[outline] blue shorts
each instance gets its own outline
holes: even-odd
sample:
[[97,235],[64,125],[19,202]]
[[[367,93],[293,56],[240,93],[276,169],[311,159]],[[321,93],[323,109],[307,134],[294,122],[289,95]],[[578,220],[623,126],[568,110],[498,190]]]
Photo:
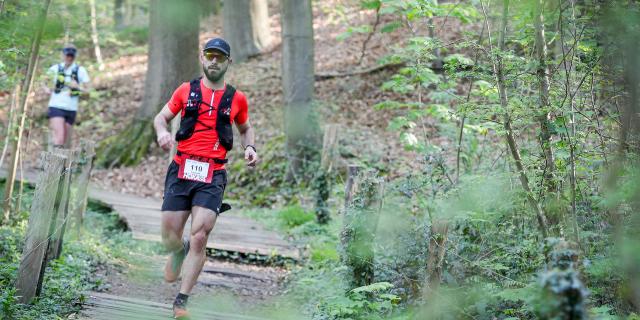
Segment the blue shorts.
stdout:
[[58,108],[49,106],[48,111],[47,117],[48,119],[56,117],[60,117],[64,118],[65,122],[71,125],[73,125],[75,122],[77,112],[75,111],[71,111]]

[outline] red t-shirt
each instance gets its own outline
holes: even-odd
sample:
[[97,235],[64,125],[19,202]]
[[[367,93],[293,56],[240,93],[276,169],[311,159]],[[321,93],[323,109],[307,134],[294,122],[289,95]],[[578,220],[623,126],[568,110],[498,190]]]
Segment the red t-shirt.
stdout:
[[[193,135],[189,138],[178,143],[177,150],[185,154],[203,157],[225,159],[227,151],[223,146],[218,143],[218,137],[215,128],[217,115],[217,108],[224,93],[225,89],[217,90],[213,90],[205,86],[202,80],[201,83],[202,103],[200,106],[198,121],[195,126]],[[232,123],[243,124],[248,120],[248,107],[246,97],[241,91],[236,90],[232,102],[230,118]],[[169,108],[172,113],[177,114],[180,110],[182,115],[184,115],[184,109],[186,105],[190,91],[190,83],[186,82],[176,89],[168,103]],[[224,164],[214,164],[214,170],[224,169]],[[176,155],[173,159],[180,165],[181,159]],[[207,129],[201,122],[214,129]],[[209,112],[204,112],[210,109],[209,104],[213,107]]]

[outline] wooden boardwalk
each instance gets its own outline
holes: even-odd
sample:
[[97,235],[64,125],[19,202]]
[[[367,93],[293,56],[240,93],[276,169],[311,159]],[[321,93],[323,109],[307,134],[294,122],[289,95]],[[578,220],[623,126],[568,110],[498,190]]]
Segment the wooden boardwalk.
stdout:
[[[267,230],[260,224],[253,220],[233,214],[233,210],[220,214],[206,246],[213,249],[236,252],[247,254],[276,255],[298,260],[298,250],[275,232]],[[158,199],[143,198],[119,193],[91,188],[88,195],[91,199],[99,201],[112,208],[129,226],[135,239],[155,241],[161,241],[161,214],[160,209],[162,201]],[[190,229],[190,222],[188,221],[185,230],[185,235]]]
[[[254,220],[236,215],[231,210],[220,215],[207,243],[207,248],[248,254],[271,255],[280,256],[297,260],[299,256],[297,249],[275,232],[267,230]],[[111,208],[118,214],[127,225],[131,231],[134,239],[154,241],[161,241],[161,199],[142,198],[142,197],[89,187],[89,198],[93,200],[98,201]],[[35,183],[37,176],[37,171],[26,171],[23,178],[30,183]],[[190,221],[188,221],[185,230],[185,235],[190,229]],[[6,176],[6,171],[0,170],[0,176]]]
[[[88,296],[83,309],[80,314],[80,319],[105,320],[125,319],[130,320],[160,320],[171,319],[172,309],[171,305],[141,300],[134,298],[125,298],[108,294],[91,292],[87,294]],[[191,315],[191,319],[224,320],[256,320],[265,318],[257,318],[235,314],[212,311],[194,304],[189,310]]]
[[[207,244],[208,248],[246,254],[275,255],[296,260],[299,258],[297,249],[275,232],[267,230],[254,220],[234,215],[232,210],[220,215]],[[91,200],[98,201],[113,209],[127,225],[131,231],[134,239],[160,241],[161,199],[151,199],[90,187],[88,195]],[[153,320],[160,319],[171,319],[171,305],[148,301],[142,299],[94,292],[89,292],[78,319],[94,319],[98,320],[127,319]],[[203,277],[198,281],[199,285],[227,288],[233,288],[239,285],[233,278],[245,278],[259,284],[254,284],[257,290],[265,290],[260,285],[268,285],[272,279],[266,278],[258,272],[248,272],[234,269],[230,270],[208,266],[204,268]],[[264,319],[235,314],[212,311],[210,306],[199,306],[195,304],[190,307],[191,319],[216,319],[243,320]],[[38,171],[29,171],[24,173],[24,180],[29,183],[36,183]],[[0,168],[0,177],[6,176],[6,171]],[[191,228],[188,220],[185,233]]]

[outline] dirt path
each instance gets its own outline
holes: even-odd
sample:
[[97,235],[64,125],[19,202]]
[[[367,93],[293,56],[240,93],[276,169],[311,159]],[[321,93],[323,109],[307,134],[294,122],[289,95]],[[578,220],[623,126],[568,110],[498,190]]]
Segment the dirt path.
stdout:
[[[98,275],[107,279],[106,284],[100,292],[90,292],[81,312],[75,319],[169,319],[171,315],[170,306],[179,289],[179,282],[168,284],[162,278],[162,270],[166,257],[155,255],[144,257],[123,270],[109,268],[101,270]],[[254,319],[246,315],[282,292],[283,281],[288,273],[286,269],[278,267],[252,265],[225,261],[209,257],[205,265],[191,296],[190,308],[200,315],[197,319]]]

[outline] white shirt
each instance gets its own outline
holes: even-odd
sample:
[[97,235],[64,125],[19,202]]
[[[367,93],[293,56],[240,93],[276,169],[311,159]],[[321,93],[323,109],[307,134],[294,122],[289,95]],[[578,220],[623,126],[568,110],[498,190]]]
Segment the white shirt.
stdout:
[[[52,91],[48,106],[70,111],[77,111],[79,98],[78,96],[71,96],[71,89],[65,85],[58,94]],[[80,84],[84,83],[88,83],[90,79],[86,70],[83,66],[78,67],[78,81]],[[64,63],[52,65],[48,70],[47,73],[51,75],[53,79],[53,89],[55,85],[58,74],[59,67],[61,64],[64,68]],[[64,83],[68,84],[72,81],[71,77],[73,69],[76,67],[76,63],[74,63],[64,70],[65,78]]]

